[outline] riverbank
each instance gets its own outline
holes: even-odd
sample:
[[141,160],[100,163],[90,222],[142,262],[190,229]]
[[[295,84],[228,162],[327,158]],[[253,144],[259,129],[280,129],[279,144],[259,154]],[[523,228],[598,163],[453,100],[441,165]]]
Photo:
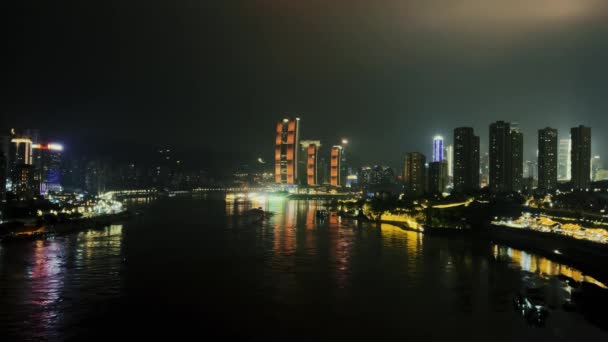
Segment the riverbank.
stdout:
[[384,224],[390,224],[405,230],[436,236],[445,236],[475,239],[492,243],[506,245],[517,249],[526,250],[563,264],[571,266],[595,278],[603,283],[608,285],[608,270],[605,266],[608,262],[608,246],[606,245],[559,235],[529,230],[494,226],[478,230],[469,230],[465,229],[428,227],[422,228],[410,228],[407,223],[396,221],[369,221]]
[[97,229],[124,221],[132,217],[132,213],[126,210],[119,213],[104,215],[82,218],[73,219],[66,221],[51,224],[45,223],[38,225],[25,225],[21,226],[7,225],[0,226],[0,242],[8,242],[16,240],[44,238],[54,235],[60,235],[92,229]]

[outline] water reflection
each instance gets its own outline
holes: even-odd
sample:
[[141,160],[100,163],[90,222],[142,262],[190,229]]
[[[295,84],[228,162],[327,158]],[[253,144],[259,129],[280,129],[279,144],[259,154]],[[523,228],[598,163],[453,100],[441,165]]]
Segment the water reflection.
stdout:
[[[53,239],[3,244],[0,256],[0,330],[14,338],[25,336],[32,338],[54,339],[60,328],[68,326],[79,319],[79,315],[89,310],[96,310],[94,302],[103,301],[105,297],[117,295],[119,288],[119,281],[116,276],[121,265],[120,261],[122,234],[122,225],[115,225],[99,230],[93,230],[65,236],[59,236]],[[27,329],[22,329],[25,322]]]
[[[328,336],[314,336],[319,339],[354,339],[366,333],[384,339],[422,336],[432,341],[474,334],[477,339],[494,339],[498,336],[521,340],[570,339],[574,336],[601,336],[580,316],[562,311],[551,316],[547,329],[529,330],[513,309],[512,298],[527,278],[538,278],[545,283],[558,283],[555,275],[564,274],[578,280],[593,280],[574,269],[525,252],[470,239],[424,235],[387,224],[368,223],[339,217],[318,218],[315,211],[326,207],[322,201],[265,200],[260,202],[232,203],[199,199],[167,199],[153,203],[150,213],[132,220],[124,231],[121,225],[60,237],[50,241],[0,246],[0,332],[9,331],[13,339],[62,339],[76,329],[97,331],[90,326],[102,318],[96,329],[108,329],[103,303],[115,302],[114,313],[127,313],[117,319],[133,330],[131,316],[136,315],[153,320],[166,330],[184,329],[171,324],[169,316],[183,318],[183,312],[192,312],[192,329],[204,331],[218,327],[222,333],[230,333],[232,327],[239,327],[240,339],[281,339],[328,331]],[[258,207],[276,214],[265,221],[246,220],[246,211]],[[554,289],[547,285],[550,303],[560,303],[562,290],[557,284]],[[36,328],[26,332],[24,326]]]
[[552,261],[546,258],[523,251],[504,246],[496,245],[492,246],[493,257],[497,260],[504,260],[509,261],[524,271],[536,274],[542,277],[550,277],[562,275],[573,279],[578,282],[589,282],[604,288],[608,288],[606,285],[598,281],[594,278],[584,274],[580,271],[569,266]]

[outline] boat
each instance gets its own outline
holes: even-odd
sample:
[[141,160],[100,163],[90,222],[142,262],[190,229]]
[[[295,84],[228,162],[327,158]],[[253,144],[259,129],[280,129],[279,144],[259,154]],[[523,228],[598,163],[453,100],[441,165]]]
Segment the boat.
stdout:
[[523,292],[516,294],[513,299],[514,308],[520,313],[529,324],[539,327],[544,326],[545,322],[549,315],[549,311],[546,306],[542,294],[542,288],[535,288],[529,287]]

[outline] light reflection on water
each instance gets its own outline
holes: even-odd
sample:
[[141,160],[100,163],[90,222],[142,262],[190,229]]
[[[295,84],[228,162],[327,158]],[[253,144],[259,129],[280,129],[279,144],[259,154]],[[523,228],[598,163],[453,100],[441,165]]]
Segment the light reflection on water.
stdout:
[[493,257],[498,260],[503,260],[507,259],[524,271],[536,274],[543,277],[549,277],[561,275],[571,278],[578,282],[587,282],[592,283],[606,289],[606,285],[592,277],[584,274],[580,271],[572,267],[558,263],[544,257],[535,255],[530,253],[505,246],[493,245],[492,249]]
[[[74,328],[90,329],[90,323],[84,323],[108,301],[130,302],[128,314],[136,313],[171,328],[167,311],[182,319],[193,318],[193,329],[226,325],[226,331],[235,326],[242,328],[244,337],[252,337],[251,330],[273,337],[279,327],[289,334],[307,334],[300,329],[305,325],[310,332],[329,331],[335,336],[347,338],[371,331],[379,336],[425,336],[431,340],[471,335],[472,326],[477,326],[474,336],[490,339],[500,336],[536,341],[555,336],[602,335],[569,315],[565,320],[572,323],[568,329],[550,321],[548,330],[529,330],[512,309],[511,298],[531,274],[548,282],[547,277],[565,273],[575,279],[593,280],[574,269],[526,252],[463,239],[430,236],[386,224],[364,223],[338,217],[318,219],[315,210],[325,208],[325,202],[273,200],[243,203],[226,203],[192,199],[168,199],[158,204],[140,220],[129,222],[124,230],[121,225],[59,237],[54,240],[0,246],[0,330],[7,329],[16,336],[37,339],[71,333]],[[247,210],[260,207],[276,214],[261,222],[246,217]],[[120,316],[130,328],[130,315]],[[183,309],[196,313],[190,316],[180,315]],[[441,329],[427,322],[441,322]],[[24,326],[36,328],[22,333]]]
[[102,301],[108,296],[115,296],[119,291],[119,280],[116,276],[121,265],[120,261],[122,234],[122,225],[113,225],[100,230],[92,230],[64,236],[60,236],[47,240],[16,242],[4,244],[0,256],[0,330],[12,337],[56,339],[57,328],[79,320],[78,316],[90,310],[95,310],[95,303]]

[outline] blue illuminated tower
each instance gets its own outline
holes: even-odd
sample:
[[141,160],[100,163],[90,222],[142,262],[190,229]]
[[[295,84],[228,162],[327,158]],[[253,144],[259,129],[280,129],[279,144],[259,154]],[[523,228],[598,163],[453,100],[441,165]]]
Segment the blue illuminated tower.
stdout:
[[437,135],[433,138],[433,146],[432,161],[435,162],[440,162],[444,160],[443,136]]

